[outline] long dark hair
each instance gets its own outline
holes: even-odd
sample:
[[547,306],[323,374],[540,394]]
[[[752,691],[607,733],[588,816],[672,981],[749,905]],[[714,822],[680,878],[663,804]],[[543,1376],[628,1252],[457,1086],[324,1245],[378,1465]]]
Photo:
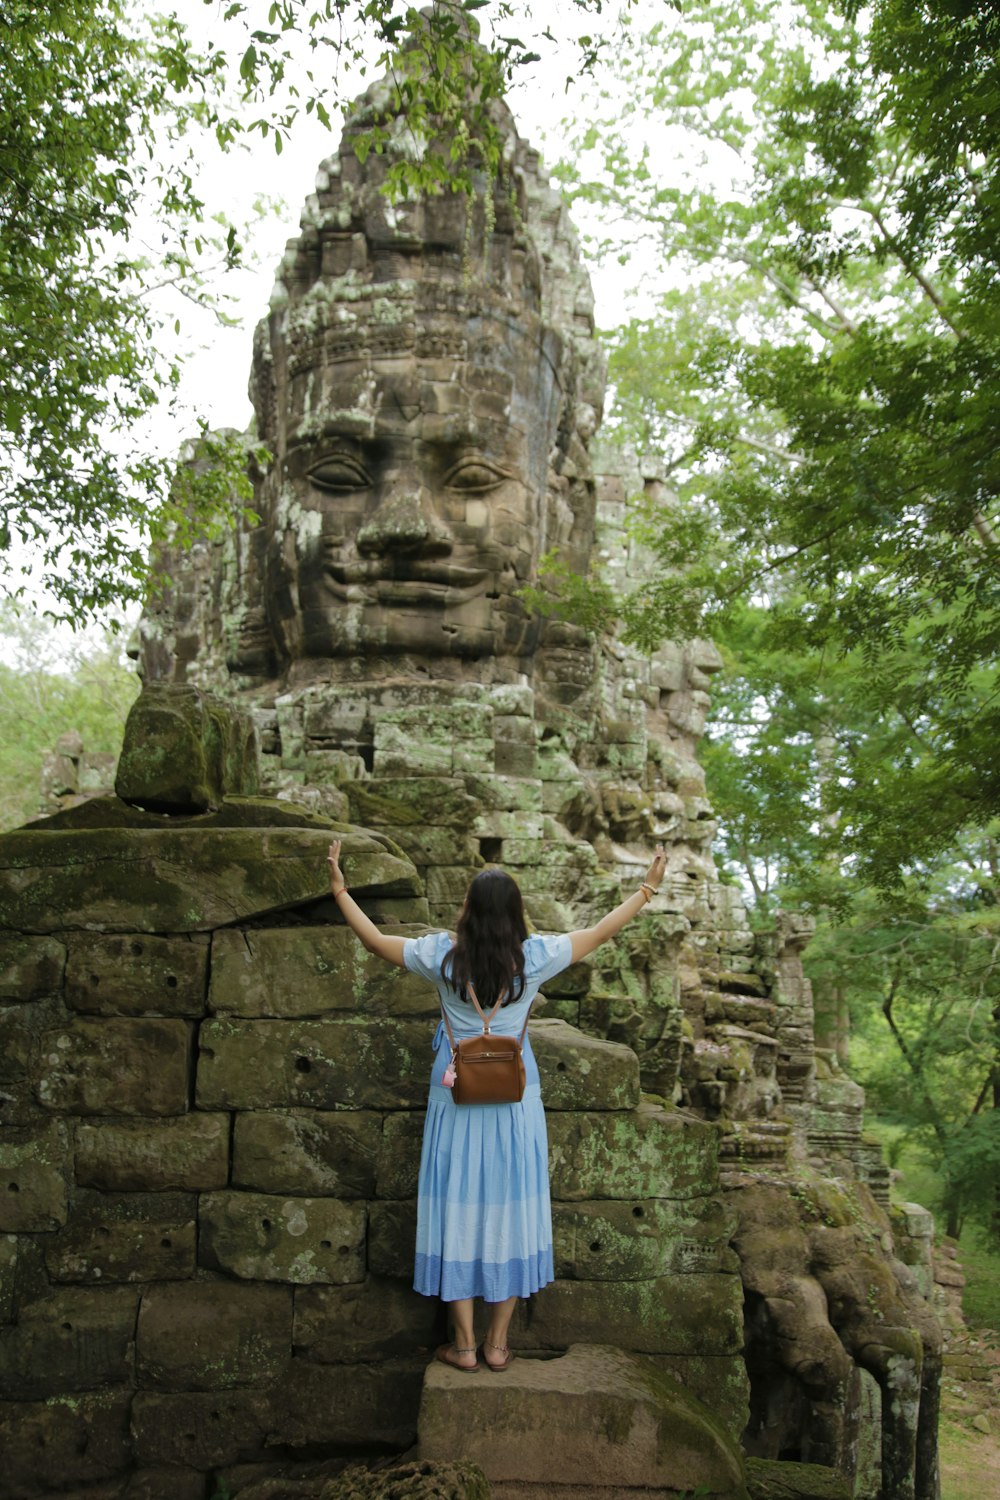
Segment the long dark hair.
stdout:
[[468,1000],[468,985],[471,980],[483,1009],[489,1009],[503,993],[505,1005],[519,999],[525,990],[523,944],[527,937],[522,897],[517,883],[501,869],[489,868],[476,875],[470,884],[463,909],[456,924],[456,941],[442,961],[442,975],[459,993],[464,1000]]

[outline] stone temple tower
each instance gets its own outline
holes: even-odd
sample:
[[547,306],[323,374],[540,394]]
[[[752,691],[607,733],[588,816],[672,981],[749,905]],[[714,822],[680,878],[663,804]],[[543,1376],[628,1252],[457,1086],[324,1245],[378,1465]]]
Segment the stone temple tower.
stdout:
[[[604,383],[589,286],[565,208],[501,104],[505,171],[472,202],[455,194],[392,205],[382,192],[388,157],[355,157],[353,136],[390,104],[382,83],[361,99],[337,153],[322,165],[255,340],[250,392],[270,464],[255,476],[255,512],[222,538],[158,557],[165,584],[143,617],[137,647],[145,688],[127,732],[117,791],[0,839],[0,992],[6,1029],[0,1157],[0,1413],[18,1498],[50,1493],[202,1500],[211,1481],[239,1495],[283,1464],[373,1448],[475,1456],[501,1493],[659,1493],[933,1500],[939,1335],[927,1298],[928,1220],[918,1209],[889,1221],[886,1173],[862,1132],[862,1095],[815,1045],[801,921],[755,936],[737,890],[719,881],[710,852],[715,827],[696,750],[719,657],[709,642],[668,643],[649,657],[530,607],[546,554],[581,576],[596,558],[614,581],[641,579],[649,564],[624,527],[629,499],[657,482],[655,468],[597,449]],[[534,1033],[550,1120],[558,1281],[530,1301],[515,1332],[524,1384],[504,1386],[523,1441],[489,1448],[497,1414],[424,1367],[435,1315],[407,1290],[421,1097],[432,1016],[425,993],[376,972],[350,941],[326,895],[325,846],[333,829],[344,839],[348,881],[375,919],[411,932],[451,923],[471,873],[495,861],[517,876],[535,926],[558,931],[594,919],[644,870],[656,838],[670,853],[662,893],[617,940],[549,985]],[[653,1432],[643,1461],[608,1471],[610,1433]],[[568,1456],[551,1433],[582,1421],[606,1440]],[[626,1407],[585,1406],[602,1389]]]

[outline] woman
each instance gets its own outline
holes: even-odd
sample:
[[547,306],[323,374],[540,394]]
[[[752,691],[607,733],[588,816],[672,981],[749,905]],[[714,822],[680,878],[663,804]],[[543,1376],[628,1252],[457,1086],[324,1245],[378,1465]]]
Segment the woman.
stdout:
[[[438,1024],[419,1176],[415,1290],[450,1303],[455,1342],[437,1349],[438,1360],[469,1373],[480,1368],[474,1329],[474,1297],[483,1297],[490,1311],[481,1354],[491,1371],[505,1370],[513,1358],[506,1337],[517,1299],[532,1294],[554,1278],[546,1134],[537,1067],[526,1036],[523,1050],[527,1085],[520,1103],[456,1106],[445,1076],[451,1057],[444,1026]],[[383,933],[360,909],[348,892],[340,864],[341,841],[331,843],[328,859],[332,891],[342,915],[368,951],[433,983],[456,1040],[481,1033],[482,1023],[469,991],[487,1013],[503,998],[490,1026],[495,1035],[519,1035],[540,985],[614,936],[651,898],[664,878],[665,854],[661,843],[641,887],[591,928],[553,936],[527,935],[520,889],[502,869],[486,868],[471,881],[453,939],[444,931],[411,940]]]

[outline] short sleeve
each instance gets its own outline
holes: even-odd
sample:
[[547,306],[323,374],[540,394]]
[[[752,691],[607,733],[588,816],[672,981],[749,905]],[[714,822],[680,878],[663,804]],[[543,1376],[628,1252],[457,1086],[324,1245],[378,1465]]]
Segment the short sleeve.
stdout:
[[541,984],[568,967],[572,960],[572,945],[570,934],[554,934],[550,935],[531,935],[524,945],[526,979]]
[[448,934],[444,932],[433,932],[416,939],[405,939],[403,952],[404,964],[407,969],[436,984],[441,980],[441,963],[445,953],[450,945]]

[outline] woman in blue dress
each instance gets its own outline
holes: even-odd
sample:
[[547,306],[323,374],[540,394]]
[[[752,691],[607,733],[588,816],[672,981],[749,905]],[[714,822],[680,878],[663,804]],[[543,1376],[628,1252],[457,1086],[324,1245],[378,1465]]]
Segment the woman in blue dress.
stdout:
[[[415,1290],[448,1302],[454,1326],[454,1343],[437,1349],[436,1358],[470,1374],[479,1368],[479,1354],[490,1371],[503,1371],[512,1360],[506,1335],[516,1303],[553,1280],[553,1253],[546,1131],[537,1066],[526,1036],[523,1053],[527,1083],[519,1103],[456,1106],[445,1075],[451,1058],[445,1026],[438,1024],[419,1172]],[[543,983],[614,936],[646,904],[662,882],[666,857],[660,844],[642,885],[593,927],[562,935],[528,936],[519,886],[505,871],[489,867],[472,878],[453,938],[441,930],[413,940],[383,933],[352,900],[340,867],[341,841],[332,842],[329,855],[331,889],[344,918],[368,951],[433,983],[455,1039],[480,1034],[483,1024],[468,994],[472,988],[484,1012],[502,1001],[490,1024],[494,1035],[521,1035],[530,1006]],[[483,1344],[477,1347],[474,1331],[474,1301],[482,1297],[489,1311]]]

